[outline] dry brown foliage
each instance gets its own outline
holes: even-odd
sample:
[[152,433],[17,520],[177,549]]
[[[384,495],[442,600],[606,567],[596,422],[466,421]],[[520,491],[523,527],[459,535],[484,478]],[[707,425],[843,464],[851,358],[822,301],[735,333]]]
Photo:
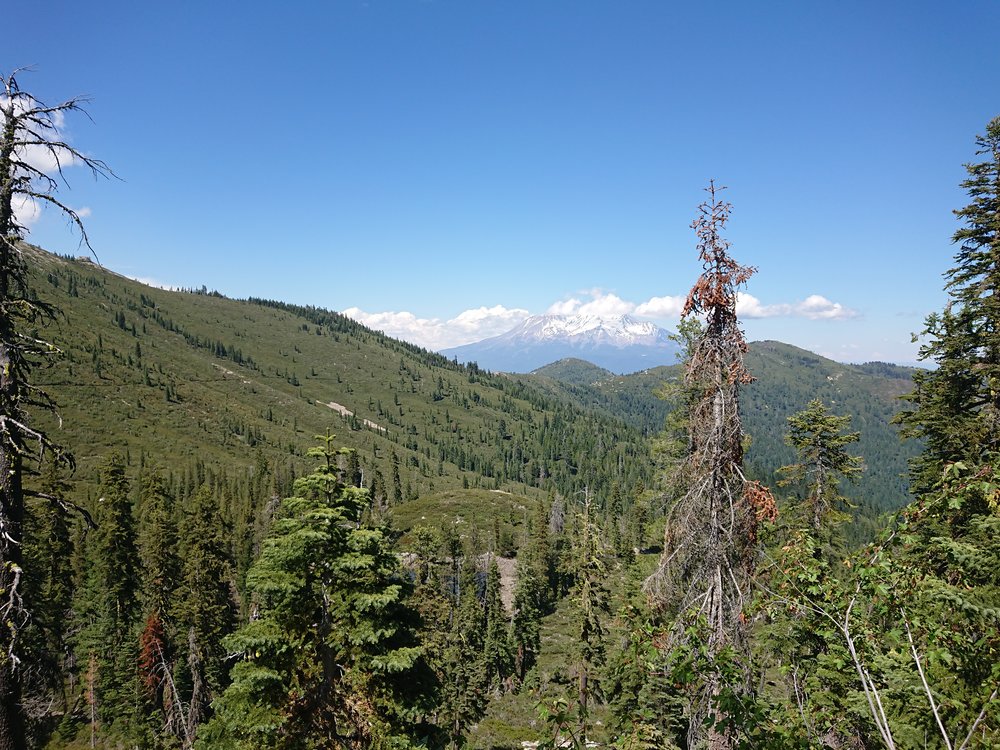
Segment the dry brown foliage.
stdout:
[[[747,346],[736,316],[737,291],[755,272],[754,268],[740,265],[728,255],[729,243],[721,237],[732,206],[718,199],[714,182],[709,185],[710,199],[701,205],[694,224],[703,271],[687,297],[683,315],[697,315],[705,320],[704,332],[695,343],[686,366],[684,383],[688,393],[689,454],[677,471],[685,489],[669,510],[664,539],[664,551],[659,568],[646,582],[646,590],[653,602],[677,620],[671,634],[672,646],[684,645],[691,624],[702,619],[707,627],[701,638],[714,655],[728,648],[743,651],[748,626],[743,613],[756,560],[758,523],[775,515],[774,498],[766,487],[746,479],[742,470],[743,436],[739,405],[739,388],[754,381],[743,362]],[[706,739],[701,721],[722,686],[719,675],[702,675],[704,685],[692,702],[689,715],[693,743]],[[712,747],[728,747],[728,739],[713,732],[707,739]]]

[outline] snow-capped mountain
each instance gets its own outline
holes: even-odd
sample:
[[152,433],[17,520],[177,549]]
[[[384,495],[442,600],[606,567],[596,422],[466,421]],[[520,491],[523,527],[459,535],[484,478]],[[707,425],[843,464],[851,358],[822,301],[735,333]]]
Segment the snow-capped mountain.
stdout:
[[617,373],[633,372],[651,367],[676,363],[677,346],[669,337],[670,333],[650,322],[637,321],[627,316],[617,317],[542,315],[531,317],[507,333],[470,344],[443,350],[442,354],[467,362],[475,361],[482,367],[496,371],[527,372],[567,357],[579,358]]

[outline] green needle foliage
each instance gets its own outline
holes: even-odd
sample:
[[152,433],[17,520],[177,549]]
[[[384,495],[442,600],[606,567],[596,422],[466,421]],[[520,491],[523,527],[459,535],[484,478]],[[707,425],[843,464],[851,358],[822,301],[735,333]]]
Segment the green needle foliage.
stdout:
[[252,620],[225,641],[228,649],[241,657],[232,670],[232,684],[215,704],[216,718],[204,734],[203,747],[262,748],[401,748],[419,746],[424,729],[423,718],[434,695],[414,632],[416,619],[404,600],[409,586],[402,575],[385,529],[365,527],[359,523],[368,502],[367,491],[342,484],[332,435],[326,434],[309,454],[322,461],[314,472],[294,482],[294,495],[284,500],[273,527],[247,577],[247,590],[254,599]]
[[810,402],[807,407],[789,418],[789,432],[786,437],[788,444],[795,449],[799,461],[778,470],[786,477],[780,484],[785,486],[802,481],[806,485],[804,501],[798,509],[817,534],[830,525],[840,525],[850,518],[842,510],[848,501],[840,493],[840,479],[855,480],[863,470],[863,460],[848,453],[846,447],[858,441],[860,432],[842,432],[850,425],[851,417],[832,415],[822,401],[817,399]]
[[942,312],[929,315],[921,335],[926,339],[920,350],[921,359],[933,362],[937,367],[914,375],[915,389],[907,398],[914,406],[899,418],[910,435],[924,439],[927,450],[913,463],[913,477],[916,490],[928,490],[935,486],[945,463],[963,460],[976,461],[1000,453],[1000,116],[988,123],[985,135],[977,137],[977,155],[985,155],[985,160],[965,165],[969,175],[962,185],[968,192],[972,202],[955,214],[964,224],[952,237],[959,248],[955,256],[956,265],[946,273],[945,289],[951,298]]

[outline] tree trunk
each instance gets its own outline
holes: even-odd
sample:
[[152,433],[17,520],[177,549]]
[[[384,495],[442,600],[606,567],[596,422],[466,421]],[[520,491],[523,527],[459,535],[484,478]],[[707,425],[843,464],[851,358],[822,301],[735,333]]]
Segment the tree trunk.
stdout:
[[[23,608],[20,601],[21,551],[20,544],[24,509],[21,482],[20,459],[9,443],[8,429],[6,425],[0,431],[0,750],[21,750],[26,747],[24,719],[22,714],[20,677],[17,670],[13,649],[22,618]],[[0,396],[5,402],[9,382],[5,375],[0,375]],[[5,365],[7,360],[6,351],[0,349],[0,366]]]

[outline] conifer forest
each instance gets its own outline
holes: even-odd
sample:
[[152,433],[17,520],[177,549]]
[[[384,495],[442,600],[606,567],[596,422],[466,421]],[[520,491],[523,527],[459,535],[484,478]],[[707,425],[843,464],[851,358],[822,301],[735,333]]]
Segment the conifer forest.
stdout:
[[[726,238],[731,206],[721,184],[709,181],[692,226],[690,251],[699,261],[676,336],[683,360],[629,376],[593,373],[586,363],[566,361],[527,375],[492,372],[389,337],[333,311],[260,298],[232,299],[206,288],[170,291],[144,285],[101,267],[60,170],[69,163],[112,181],[117,168],[60,139],[60,122],[86,114],[86,99],[44,103],[22,87],[29,79],[20,70],[3,76],[0,122],[0,750],[96,748],[305,749],[503,748],[865,749],[1000,748],[1000,116],[969,137],[963,205],[957,207],[952,259],[942,253],[944,308],[926,312],[918,369],[879,362],[845,366],[778,342],[746,342],[736,298],[757,271]],[[64,216],[82,242],[79,256],[56,255],[36,246],[15,209],[29,198]],[[56,167],[46,172],[25,154],[41,147]]]

